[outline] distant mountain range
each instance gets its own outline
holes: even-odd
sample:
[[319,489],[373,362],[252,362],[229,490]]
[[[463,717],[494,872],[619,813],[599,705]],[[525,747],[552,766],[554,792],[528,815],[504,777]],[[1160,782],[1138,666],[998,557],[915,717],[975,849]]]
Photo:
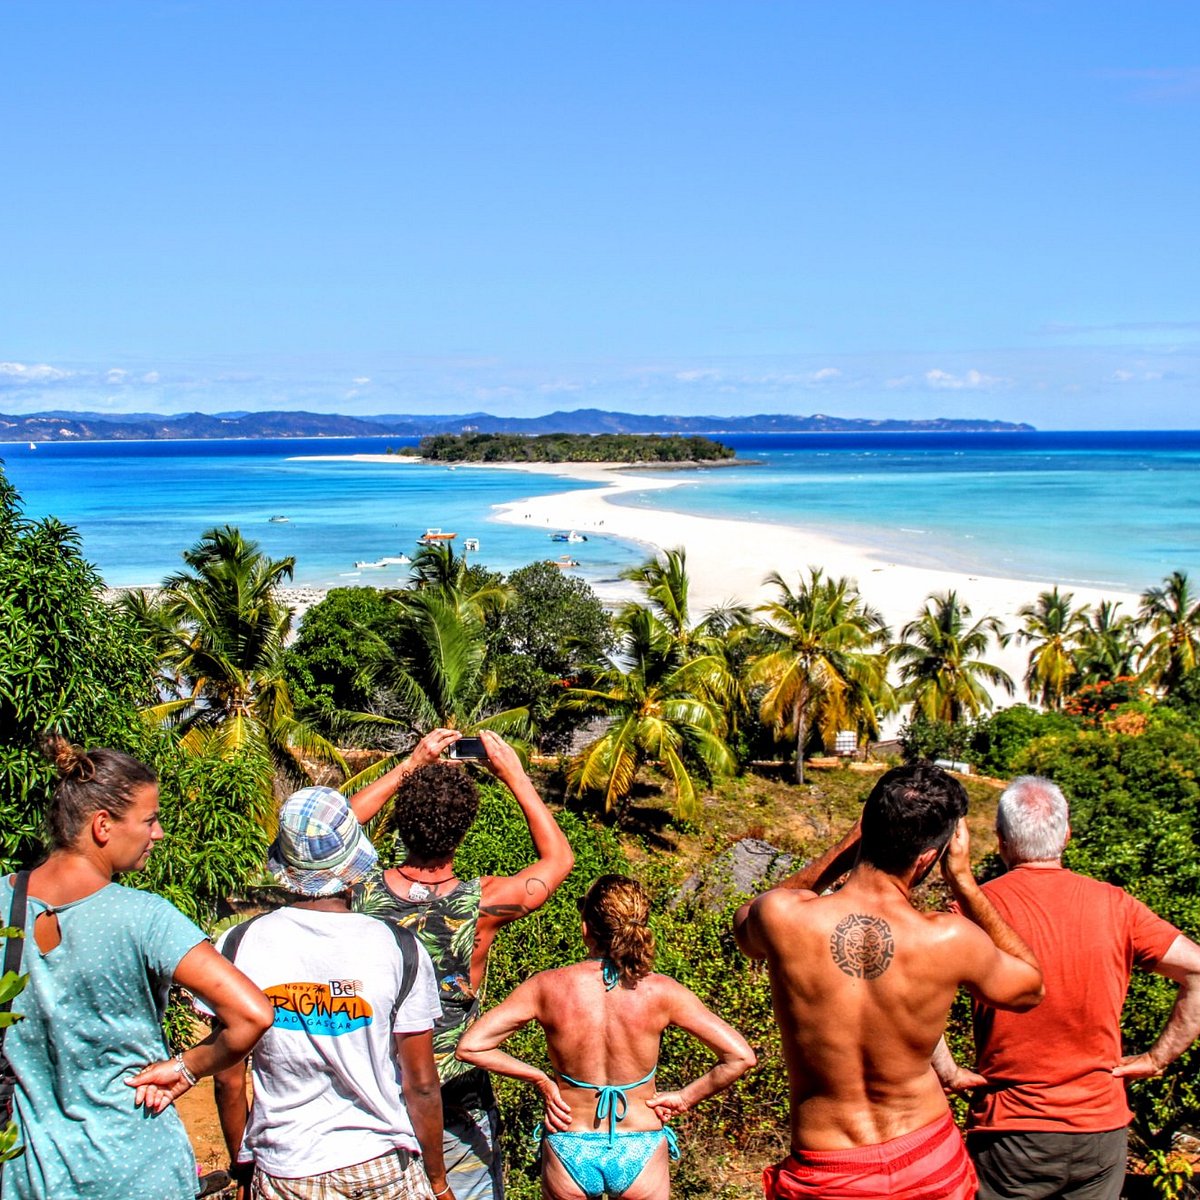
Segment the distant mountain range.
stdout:
[[419,436],[469,431],[522,434],[561,433],[701,434],[715,436],[726,434],[820,432],[993,432],[1033,431],[1034,427],[1024,423],[974,419],[882,420],[841,418],[825,415],[760,414],[745,417],[646,415],[584,409],[526,418],[506,417],[481,412],[457,415],[390,414],[362,417],[290,411],[162,414],[102,414],[91,412],[50,411],[25,415],[0,415],[0,442],[82,440],[227,439],[237,438]]

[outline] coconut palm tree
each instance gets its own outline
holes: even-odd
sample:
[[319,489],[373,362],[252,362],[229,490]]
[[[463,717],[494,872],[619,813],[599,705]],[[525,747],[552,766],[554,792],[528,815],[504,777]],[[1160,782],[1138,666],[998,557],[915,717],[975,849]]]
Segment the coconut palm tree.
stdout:
[[1021,641],[1032,646],[1024,682],[1030,699],[1041,703],[1044,707],[1058,710],[1079,675],[1078,657],[1088,626],[1088,609],[1072,607],[1073,592],[1061,592],[1057,586],[1039,594],[1035,603],[1022,606],[1017,614],[1025,622],[1016,635]]
[[466,597],[452,589],[433,586],[396,594],[398,631],[389,642],[367,631],[363,641],[364,683],[385,693],[399,712],[398,721],[419,737],[435,727],[459,728],[467,732],[489,727],[503,733],[523,733],[529,720],[526,708],[492,712],[490,702],[499,684],[488,669],[486,627],[482,614]]
[[748,661],[746,679],[750,687],[766,687],[760,705],[760,718],[772,726],[778,737],[793,739],[795,747],[795,779],[804,783],[804,755],[811,731],[818,728],[825,741],[847,726],[878,735],[878,717],[892,706],[892,692],[886,681],[889,631],[880,613],[865,603],[852,580],[824,576],[822,569],[810,566],[807,577],[801,576],[795,591],[778,572],[772,572],[763,582],[776,588],[779,596],[757,608],[764,618],[758,629],[765,647]]
[[1118,613],[1119,603],[1103,599],[1096,607],[1085,611],[1087,616],[1086,627],[1081,631],[1077,661],[1079,672],[1077,685],[1098,683],[1134,675],[1136,671],[1135,663],[1140,650],[1137,638],[1140,622],[1128,615]]
[[1143,647],[1139,659],[1145,681],[1168,693],[1176,687],[1183,676],[1195,668],[1200,660],[1200,598],[1191,590],[1187,573],[1175,571],[1165,578],[1161,586],[1153,587],[1142,593],[1139,615],[1153,633]]
[[673,780],[676,812],[684,818],[695,818],[699,809],[695,771],[699,765],[710,777],[732,773],[736,761],[725,740],[727,722],[718,698],[728,666],[722,656],[705,654],[686,656],[673,630],[646,606],[628,605],[616,619],[617,650],[587,671],[583,685],[570,688],[563,702],[567,709],[607,717],[609,728],[574,757],[568,768],[568,785],[575,794],[601,796],[606,812],[623,808],[639,768],[651,760],[660,764]]
[[150,711],[156,718],[179,725],[185,749],[231,756],[250,746],[264,751],[274,769],[290,782],[306,777],[302,757],[345,766],[336,748],[295,713],[283,668],[283,649],[292,624],[292,610],[279,600],[278,587],[293,575],[294,558],[271,560],[233,526],[210,529],[183,556],[187,569],[165,578],[157,602],[130,601],[130,612],[138,612],[152,631],[162,662],[181,698],[162,702]]
[[411,589],[419,592],[434,591],[451,601],[457,609],[470,612],[482,619],[508,606],[513,596],[513,590],[505,584],[500,576],[469,566],[465,556],[456,555],[451,545],[442,542],[419,547],[410,569]]
[[1005,671],[979,657],[986,653],[993,636],[1001,646],[1008,640],[998,619],[989,615],[968,626],[972,610],[952,591],[930,595],[920,616],[904,626],[900,642],[892,648],[893,659],[898,663],[901,682],[897,698],[903,703],[911,703],[926,719],[957,723],[966,715],[973,718],[993,707],[985,682],[1012,695],[1014,688],[1012,679]]

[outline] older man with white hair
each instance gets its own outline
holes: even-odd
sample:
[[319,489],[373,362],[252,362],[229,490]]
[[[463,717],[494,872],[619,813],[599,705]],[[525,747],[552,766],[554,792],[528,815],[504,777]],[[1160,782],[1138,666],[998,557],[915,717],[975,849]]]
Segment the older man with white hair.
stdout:
[[[1005,1012],[976,1001],[974,1016],[978,1076],[955,1067],[942,1043],[934,1063],[945,1085],[957,1088],[975,1085],[968,1121],[968,1144],[980,1179],[979,1200],[1031,1200],[1054,1197],[1118,1200],[1125,1177],[1127,1129],[1131,1116],[1121,1080],[1158,1075],[1200,1035],[1200,947],[1122,889],[1064,869],[1061,858],[1070,835],[1068,804],[1060,789],[1048,779],[1030,776],[1015,779],[1000,797],[996,825],[1000,853],[1008,872],[983,886],[988,899],[1033,951],[1045,975],[1045,1000],[1029,1013]],[[1173,1011],[1155,1044],[1142,1054],[1122,1056],[1120,1017],[1133,966],[1164,975],[1180,984]]]

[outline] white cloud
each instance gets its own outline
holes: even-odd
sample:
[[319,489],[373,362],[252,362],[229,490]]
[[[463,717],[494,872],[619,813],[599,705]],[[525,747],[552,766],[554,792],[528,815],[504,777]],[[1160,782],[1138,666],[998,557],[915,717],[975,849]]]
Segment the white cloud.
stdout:
[[827,367],[817,370],[811,377],[814,382],[820,382],[839,377],[842,373],[838,368]]
[[352,382],[357,386],[364,386],[371,383],[371,378],[369,377],[361,376],[353,378]]
[[939,369],[931,369],[924,374],[928,386],[939,389],[964,390],[987,389],[1006,382],[1000,378],[986,375],[975,369],[970,369],[962,375],[955,375]]
[[0,375],[3,379],[18,383],[32,383],[56,381],[67,378],[72,373],[43,364],[30,365],[14,362],[0,362]]
[[160,374],[156,371],[150,371],[142,376],[142,382],[149,384],[157,384],[160,380]]
[[106,382],[113,384],[119,384],[125,381],[128,372],[122,369],[116,368],[111,368],[106,374]]
[[694,382],[715,381],[721,379],[721,372],[711,369],[692,369],[675,373],[675,378],[682,382]]

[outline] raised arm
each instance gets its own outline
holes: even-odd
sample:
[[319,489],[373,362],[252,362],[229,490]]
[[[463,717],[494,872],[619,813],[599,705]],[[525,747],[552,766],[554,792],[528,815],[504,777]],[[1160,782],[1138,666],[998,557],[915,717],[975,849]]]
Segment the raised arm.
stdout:
[[717,1063],[701,1077],[679,1090],[655,1093],[646,1102],[663,1121],[686,1112],[699,1102],[728,1087],[756,1064],[756,1056],[742,1035],[708,1008],[687,988],[675,983],[671,990],[670,1022],[695,1036],[717,1055]]
[[513,795],[526,819],[537,857],[534,863],[513,875],[485,877],[481,891],[481,919],[497,927],[524,916],[540,907],[566,878],[574,864],[574,854],[565,836],[526,773],[516,752],[494,732],[483,729],[480,734],[487,750],[489,767]]
[[378,779],[361,789],[348,799],[348,804],[361,824],[366,825],[394,795],[404,778],[419,768],[436,762],[452,743],[462,736],[460,731],[440,728],[425,735],[406,758]]
[[1154,1046],[1142,1054],[1124,1057],[1112,1073],[1120,1077],[1141,1078],[1159,1075],[1200,1036],[1200,947],[1180,933],[1154,969],[1158,973],[1178,982],[1179,988],[1173,1009]]
[[819,895],[850,870],[856,860],[861,839],[860,817],[838,843],[774,886],[783,889],[808,890]]
[[242,1061],[272,1023],[274,1009],[262,991],[231,963],[221,956],[209,942],[204,941],[192,948],[179,963],[174,973],[174,982],[200,997],[213,1012],[218,1023],[207,1038],[176,1057],[150,1064],[125,1082],[136,1089],[135,1105],[143,1105],[154,1114],[163,1111],[201,1077],[223,1071]]
[[995,1007],[1015,1011],[1025,1011],[1036,1006],[1045,995],[1041,969],[1034,955],[1016,932],[1004,921],[974,879],[969,859],[969,837],[965,819],[960,819],[942,860],[942,872],[963,915],[987,936],[984,940],[967,927],[960,926],[957,936],[960,943],[956,956],[963,968],[962,983],[980,1000]]
[[520,985],[501,1003],[487,1012],[466,1030],[459,1040],[456,1053],[458,1059],[491,1072],[526,1081],[538,1088],[545,1102],[545,1123],[552,1133],[569,1129],[571,1109],[562,1098],[556,1083],[546,1072],[498,1048],[511,1036],[531,1021],[538,1019],[542,994],[542,976],[535,976]]

